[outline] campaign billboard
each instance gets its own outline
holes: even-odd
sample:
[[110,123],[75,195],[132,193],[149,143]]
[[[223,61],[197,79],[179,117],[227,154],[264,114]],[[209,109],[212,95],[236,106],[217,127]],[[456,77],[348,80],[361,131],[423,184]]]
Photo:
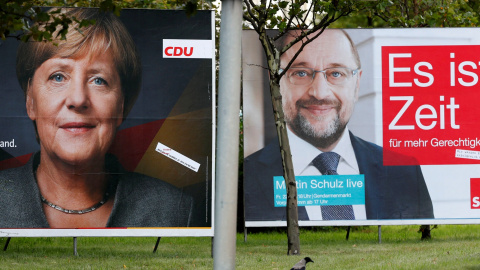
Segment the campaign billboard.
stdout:
[[93,9],[66,9],[61,11],[80,19],[95,19],[95,23],[79,30],[71,27],[66,40],[54,40],[55,44],[31,41],[23,43],[12,38],[0,41],[0,91],[3,101],[0,112],[0,236],[213,236],[214,212],[215,79],[215,49],[214,16],[213,11],[199,11],[193,16],[187,16],[184,11],[135,9],[123,9],[119,17]]
[[[280,87],[296,180],[299,220],[300,226],[426,224],[466,224],[480,222],[478,183],[480,169],[479,162],[480,145],[478,135],[479,128],[477,118],[480,112],[476,104],[480,62],[475,56],[480,44],[480,30],[475,28],[450,28],[446,29],[330,29],[304,48],[280,82]],[[243,34],[244,181],[245,221],[246,227],[265,226],[286,226],[286,190],[269,89],[265,57],[256,33],[246,29]],[[282,69],[294,54],[287,51],[280,63]]]

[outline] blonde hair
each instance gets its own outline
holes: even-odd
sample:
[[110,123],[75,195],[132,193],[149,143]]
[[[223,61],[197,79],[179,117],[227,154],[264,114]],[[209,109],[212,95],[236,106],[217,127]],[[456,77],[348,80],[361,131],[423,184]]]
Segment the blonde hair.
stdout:
[[[121,80],[121,86],[124,99],[124,109],[123,116],[125,119],[134,104],[140,90],[141,84],[141,62],[132,38],[123,24],[115,15],[109,12],[102,12],[97,9],[83,8],[77,8],[73,9],[62,9],[62,13],[77,20],[72,20],[65,40],[61,40],[57,39],[52,42],[46,42],[30,41],[20,44],[17,53],[17,63],[16,68],[18,80],[25,94],[27,93],[29,83],[32,79],[38,67],[47,60],[54,57],[69,58],[86,55],[92,57],[110,51],[114,59],[114,63]],[[79,29],[79,23],[76,21],[95,20],[93,24]],[[58,33],[58,29],[54,36]]]

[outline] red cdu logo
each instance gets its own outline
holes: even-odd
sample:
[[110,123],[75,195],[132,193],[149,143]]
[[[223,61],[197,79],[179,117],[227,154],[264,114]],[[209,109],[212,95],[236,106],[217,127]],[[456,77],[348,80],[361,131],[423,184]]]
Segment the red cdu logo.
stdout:
[[214,52],[214,44],[212,40],[197,40],[175,39],[163,39],[163,58],[200,58],[209,59],[213,58]]
[[183,55],[187,57],[190,56],[192,56],[193,52],[193,47],[170,47],[172,46],[165,48],[164,54],[167,56],[181,56]]
[[471,178],[470,181],[471,205],[471,209],[480,209],[480,178]]

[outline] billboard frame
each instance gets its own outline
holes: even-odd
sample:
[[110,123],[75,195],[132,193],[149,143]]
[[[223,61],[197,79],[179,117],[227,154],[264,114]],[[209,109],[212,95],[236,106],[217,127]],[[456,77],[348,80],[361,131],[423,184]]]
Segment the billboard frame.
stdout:
[[[209,89],[205,89],[209,94],[211,110],[211,123],[207,128],[211,133],[211,145],[210,160],[207,159],[206,164],[212,168],[206,172],[206,189],[204,192],[207,201],[205,211],[210,216],[206,217],[210,225],[206,227],[133,227],[111,228],[107,227],[95,228],[59,229],[53,228],[0,228],[0,237],[100,237],[213,237],[214,233],[215,207],[215,170],[216,118],[215,108],[216,102],[216,97],[215,93],[216,85],[215,32],[215,11],[211,10],[207,11],[200,11],[198,12],[209,14],[209,27],[211,39],[202,41],[204,45],[209,42],[211,51],[207,52],[211,58],[211,82],[209,82]],[[159,12],[169,12],[175,14],[171,16],[182,16],[184,21],[188,19],[184,11],[172,10],[123,9],[122,12]],[[161,44],[157,54],[161,54],[164,51]],[[9,41],[0,42],[0,45]],[[167,29],[164,24],[162,29]],[[21,92],[19,86],[17,91]]]
[[[378,44],[389,46],[429,45],[462,45],[466,42],[470,45],[480,45],[480,40],[472,35],[462,33],[462,31],[479,31],[475,28],[449,29],[442,29],[440,31],[450,31],[444,36],[450,36],[449,41],[444,37],[430,37],[430,31],[422,45],[420,32],[425,29],[402,29],[398,32],[393,33],[392,29],[346,29],[355,44],[365,45],[361,50],[365,53],[371,53],[372,60],[362,67],[365,73],[371,73],[367,79],[362,78],[359,96],[359,102],[363,102],[364,108],[355,107],[355,111],[349,124],[349,128],[357,135],[381,146],[382,144],[382,114],[375,113],[376,108],[382,110],[382,94],[381,51]],[[252,30],[244,30],[243,35],[244,61],[243,59],[244,106],[259,106],[260,109],[253,110],[252,119],[269,117],[265,121],[248,122],[247,110],[244,114],[244,149],[246,157],[262,148],[270,142],[277,140],[274,125],[271,105],[268,89],[268,77],[263,75],[266,64],[264,53],[258,40],[257,34]],[[453,207],[444,211],[442,207],[448,206],[446,202],[435,206],[442,209],[436,211],[434,219],[376,219],[348,221],[344,220],[331,221],[313,220],[299,220],[299,226],[354,226],[383,225],[442,224],[480,224],[480,217],[476,214],[468,215],[469,210],[468,201],[470,194],[467,194],[466,179],[462,184],[462,199],[454,198],[456,207],[462,204],[467,206],[462,206],[463,212],[450,218],[445,216],[454,212]],[[245,220],[245,227],[281,227],[286,226],[286,221],[278,220]],[[247,91],[245,87],[258,90],[264,86],[264,93],[253,97],[245,98]],[[422,165],[422,170],[430,175],[439,165]],[[250,135],[254,137],[253,141],[248,140],[248,130],[261,130],[258,135]],[[479,164],[459,166],[472,166],[469,173],[462,174],[473,178],[472,173]],[[413,41],[405,38],[409,35],[407,31],[419,31],[412,37]],[[405,39],[398,44],[394,42],[396,34]],[[429,189],[434,186],[431,176],[427,183]],[[439,204],[440,193],[435,189],[435,198]],[[369,32],[368,37],[363,38],[359,31]],[[375,40],[376,35],[381,36],[380,41]],[[362,84],[364,80],[368,81],[366,85]],[[355,114],[361,114],[361,117],[355,117]],[[458,167],[459,171],[466,167]],[[429,29],[432,33],[436,29]],[[253,42],[248,43],[247,38]],[[259,44],[252,45],[255,41]],[[244,191],[248,188],[244,185]],[[380,50],[374,54],[376,49]],[[244,52],[248,51],[248,55]]]

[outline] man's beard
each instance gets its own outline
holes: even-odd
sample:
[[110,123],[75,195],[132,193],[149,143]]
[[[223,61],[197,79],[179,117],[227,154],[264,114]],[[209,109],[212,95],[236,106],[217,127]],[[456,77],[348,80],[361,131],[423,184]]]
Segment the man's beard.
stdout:
[[[286,113],[286,121],[294,133],[298,136],[319,149],[326,149],[339,140],[345,130],[347,123],[342,121],[339,116],[341,106],[339,102],[329,101],[320,101],[316,100],[302,101],[298,100],[295,105],[295,114],[292,120],[288,113]],[[305,116],[300,113],[300,108],[304,105],[309,105],[312,104],[322,105],[327,104],[332,104],[336,106],[336,114],[334,119],[329,122],[325,129],[320,130],[316,129],[314,125],[311,124]],[[315,121],[324,121],[326,117],[316,117]]]

